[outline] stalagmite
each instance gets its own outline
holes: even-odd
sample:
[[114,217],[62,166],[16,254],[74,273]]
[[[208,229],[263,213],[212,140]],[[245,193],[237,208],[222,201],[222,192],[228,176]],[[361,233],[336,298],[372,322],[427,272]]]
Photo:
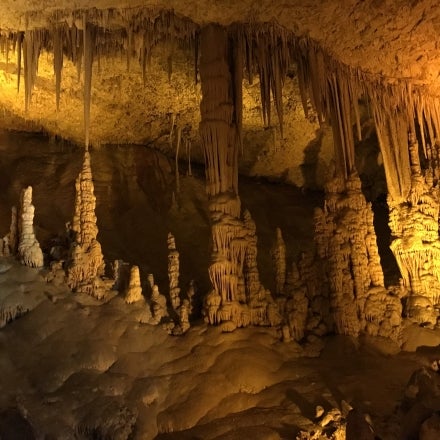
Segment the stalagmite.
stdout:
[[113,279],[114,279],[113,289],[121,292],[125,292],[128,287],[130,279],[130,267],[129,263],[123,261],[119,259],[120,260],[115,260],[112,264]]
[[18,252],[19,230],[19,225],[16,205],[11,208],[11,220],[10,229],[8,237],[8,242],[9,254],[14,255]]
[[178,310],[178,324],[173,328],[172,333],[174,335],[181,335],[187,332],[190,328],[190,323],[189,319],[190,311],[190,305],[188,299],[184,299],[181,305]]
[[190,317],[193,313],[194,309],[194,301],[196,293],[196,286],[194,280],[191,280],[189,283],[186,294],[189,306],[189,313]]
[[95,211],[96,199],[94,193],[94,188],[90,163],[90,154],[87,150],[84,155],[84,160],[82,169],[76,181],[75,209],[71,227],[74,238],[71,245],[69,259],[67,263],[67,279],[68,285],[73,291],[87,293],[100,299],[104,292],[94,290],[94,279],[102,276],[104,271],[104,262],[100,244],[97,239],[98,231],[97,222]]
[[179,276],[179,253],[176,248],[175,239],[173,235],[170,232],[168,235],[168,267],[169,289],[169,293],[172,307],[176,310],[180,305],[180,299]]
[[157,285],[153,285],[152,290],[151,300],[152,308],[152,319],[151,323],[155,325],[159,324],[163,318],[168,316],[167,307],[167,303],[165,295],[160,294],[159,289]]
[[282,234],[281,229],[277,227],[276,232],[276,240],[271,250],[271,255],[274,266],[276,285],[275,292],[278,296],[284,294],[284,287],[286,279],[286,246]]
[[22,193],[21,202],[20,234],[18,248],[18,253],[21,263],[27,266],[38,268],[42,267],[44,262],[42,250],[35,236],[33,223],[35,207],[32,204],[32,187],[28,186]]
[[367,204],[361,190],[361,181],[354,171],[347,179],[340,177],[335,177],[326,184],[326,196],[324,210],[315,213],[315,233],[318,254],[326,268],[328,278],[330,282],[330,305],[335,326],[338,333],[356,336],[365,329],[366,323],[365,307],[366,301],[379,292],[384,292],[383,275],[380,264],[370,204]]
[[145,299],[142,295],[142,290],[140,278],[139,267],[135,265],[131,267],[130,274],[129,284],[125,293],[125,297],[124,299],[127,304],[131,304]]
[[[289,272],[286,284],[286,291],[287,299],[281,309],[285,319],[289,333],[294,340],[299,342],[303,339],[305,335],[309,304],[309,301],[307,297],[307,287],[301,278],[296,264],[294,262],[291,269]],[[284,330],[285,333],[288,330]]]

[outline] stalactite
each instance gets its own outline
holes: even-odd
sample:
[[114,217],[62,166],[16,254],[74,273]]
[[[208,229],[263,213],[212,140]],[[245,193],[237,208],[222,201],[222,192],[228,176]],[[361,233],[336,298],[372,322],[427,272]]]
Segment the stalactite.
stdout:
[[91,99],[92,77],[92,70],[95,47],[96,30],[94,26],[88,23],[86,14],[85,13],[83,18],[84,60],[84,120],[85,142],[86,149],[89,145],[90,135],[90,113]]
[[180,125],[177,129],[177,141],[175,159],[175,168],[176,188],[176,194],[180,194],[180,185],[179,164],[179,153],[181,141],[181,138],[182,130]]
[[25,87],[25,111],[27,112],[29,109],[31,101],[32,93],[37,75],[38,67],[38,62],[41,49],[44,46],[45,30],[28,30],[25,32],[24,43],[24,65]]
[[56,78],[56,110],[59,111],[60,98],[61,82],[63,63],[63,39],[64,29],[61,27],[56,27],[53,31],[53,46],[54,58],[53,58],[55,78]]
[[20,90],[20,83],[22,67],[22,53],[24,34],[23,32],[18,32],[17,35],[17,42],[16,46],[17,54],[17,92],[21,91]]

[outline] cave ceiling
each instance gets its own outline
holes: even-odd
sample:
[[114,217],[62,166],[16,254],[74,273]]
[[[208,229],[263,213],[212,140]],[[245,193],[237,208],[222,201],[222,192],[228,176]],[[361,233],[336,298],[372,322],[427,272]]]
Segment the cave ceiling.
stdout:
[[[440,62],[437,37],[440,28],[440,11],[436,0],[389,0],[385,1],[369,0],[306,0],[282,2],[275,2],[268,0],[215,1],[209,0],[124,0],[77,0],[73,2],[64,0],[4,0],[0,22],[0,29],[19,30],[27,27],[48,27],[54,20],[66,18],[74,12],[94,8],[98,10],[113,9],[123,14],[135,8],[145,8],[155,12],[163,9],[174,10],[176,14],[188,18],[200,26],[213,21],[227,26],[234,22],[259,23],[274,21],[299,37],[306,36],[313,39],[328,52],[343,63],[370,73],[388,77],[390,81],[410,78],[437,91]],[[112,25],[117,26],[119,21],[115,20]]]

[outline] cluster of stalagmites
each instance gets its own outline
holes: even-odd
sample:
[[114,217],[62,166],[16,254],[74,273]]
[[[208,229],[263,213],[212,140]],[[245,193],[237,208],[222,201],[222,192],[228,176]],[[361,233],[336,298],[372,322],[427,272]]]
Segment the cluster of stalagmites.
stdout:
[[438,184],[438,180],[435,176],[435,171],[430,160],[427,169],[422,172],[418,154],[419,147],[414,134],[409,135],[409,148],[411,167],[411,185],[407,198],[399,201],[388,195],[388,203],[390,212],[389,219],[389,224],[393,238],[391,248],[394,254],[402,276],[403,289],[409,293],[406,299],[404,315],[419,324],[435,326],[438,322],[440,303],[440,257],[439,220],[440,195]]
[[[143,288],[139,267],[116,259],[111,265],[112,276],[108,279],[104,275],[104,260],[100,244],[97,238],[98,234],[97,219],[95,213],[96,201],[89,152],[85,151],[83,167],[75,183],[76,192],[73,221],[67,224],[67,250],[60,245],[52,248],[50,254],[52,260],[45,280],[60,285],[66,284],[73,292],[90,295],[99,300],[106,298],[113,291],[119,292],[127,305],[138,310],[143,309],[141,322],[157,325],[162,324],[171,334],[178,335],[184,334],[190,327],[190,318],[193,313],[193,298],[195,294],[195,286],[192,280],[185,295],[181,297],[179,285],[179,254],[177,250],[174,236],[170,233],[168,237],[169,255],[168,259],[169,299],[160,293],[152,274],[148,275]],[[10,232],[0,240],[0,256],[17,255],[22,263],[31,267],[39,268],[43,267],[43,253],[35,237],[33,224],[34,210],[32,203],[32,187],[23,190],[19,210],[13,207]],[[0,320],[7,322],[26,311],[19,308],[0,311]],[[169,314],[168,303],[173,315]]]
[[388,291],[384,286],[384,280],[378,251],[371,204],[367,203],[361,191],[361,183],[357,173],[353,172],[347,179],[336,177],[327,183],[324,209],[317,209],[315,213],[315,235],[319,262],[324,268],[329,287],[329,295],[330,317],[337,333],[356,336],[361,332],[366,332],[372,335],[390,338],[398,342],[401,335],[401,324],[402,308],[401,301],[402,291],[398,289]]

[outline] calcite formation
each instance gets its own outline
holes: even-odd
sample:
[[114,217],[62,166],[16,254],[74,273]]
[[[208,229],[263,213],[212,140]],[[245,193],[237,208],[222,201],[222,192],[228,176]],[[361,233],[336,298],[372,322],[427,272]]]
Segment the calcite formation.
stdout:
[[[337,333],[355,336],[365,330],[367,322],[366,310],[366,302],[375,303],[382,294],[382,299],[386,304],[388,295],[384,286],[384,280],[378,252],[371,205],[366,202],[361,190],[361,183],[357,173],[352,172],[348,178],[336,177],[327,183],[324,210],[317,209],[315,216],[315,230],[317,249],[318,254],[326,268],[328,278],[330,285],[330,310]],[[385,317],[380,310],[369,306],[368,321],[384,321]],[[401,323],[392,321],[390,328]]]
[[35,236],[33,223],[35,207],[32,204],[32,187],[30,185],[22,191],[19,228],[20,234],[19,233],[18,255],[22,264],[31,267],[39,268],[43,266],[44,262],[43,254],[40,245]]
[[406,300],[405,315],[420,324],[437,325],[438,309],[440,305],[440,257],[439,220],[440,195],[438,184],[438,180],[434,175],[434,169],[430,160],[426,169],[422,172],[419,156],[419,146],[414,133],[409,134],[409,151],[411,166],[411,181],[409,193],[405,199],[395,199],[391,194],[387,197],[390,211],[389,224],[393,240],[391,244],[391,248],[395,256],[402,276],[403,286],[408,292],[409,296]]
[[153,285],[152,290],[151,301],[152,315],[152,319],[151,324],[156,325],[160,323],[162,319],[168,316],[167,305],[167,301],[164,295],[160,294],[159,289],[157,285]]
[[284,292],[284,287],[286,280],[286,246],[283,238],[281,229],[277,227],[276,232],[276,239],[271,251],[272,260],[274,265],[275,278],[276,284],[275,293],[278,295],[282,295]]
[[130,274],[131,270],[130,268],[130,264],[120,259],[113,261],[111,266],[112,270],[112,277],[114,280],[113,288],[120,292],[124,292],[127,290],[130,280]]
[[19,225],[17,211],[16,205],[11,208],[11,219],[10,230],[8,238],[9,252],[10,254],[14,255],[17,253],[18,249],[18,242],[19,238],[18,236],[19,230],[18,223]]
[[16,255],[18,251],[19,227],[16,205],[11,208],[11,220],[9,233],[5,235],[2,239],[1,243],[0,254],[4,256]]
[[176,310],[180,305],[180,293],[179,280],[180,270],[179,253],[177,250],[174,237],[170,232],[168,235],[168,269],[169,289],[169,293],[172,307]]
[[90,159],[90,153],[85,151],[82,169],[76,181],[75,188],[76,188],[75,207],[71,228],[73,239],[70,249],[70,253],[67,265],[67,281],[69,288],[76,292],[86,293],[100,299],[103,294],[101,289],[96,290],[96,286],[95,279],[101,277],[104,272],[104,261],[100,243],[97,238],[98,232],[97,222],[95,211],[96,199],[94,193],[94,187]]
[[131,267],[130,272],[129,284],[125,293],[125,297],[124,299],[127,304],[131,304],[140,301],[145,300],[142,294],[142,290],[140,276],[139,267],[135,265]]
[[202,30],[200,71],[202,90],[200,134],[205,155],[206,181],[212,228],[212,262],[208,270],[213,289],[205,298],[204,311],[207,321],[212,324],[221,323],[224,331],[231,331],[238,327],[254,324],[268,325],[279,320],[274,307],[270,308],[270,294],[260,284],[256,260],[256,228],[248,210],[241,217],[241,203],[238,193],[238,148],[241,141],[241,93],[243,69],[241,50],[231,44],[225,29],[217,25],[208,25]]
[[297,341],[301,341],[305,337],[307,318],[308,318],[309,302],[307,295],[307,288],[300,275],[296,263],[293,263],[288,275],[285,288],[286,297],[281,300],[278,304],[281,305],[280,311],[284,317],[287,327],[284,331],[285,334],[284,339],[288,339],[287,334],[288,330],[290,337]]

